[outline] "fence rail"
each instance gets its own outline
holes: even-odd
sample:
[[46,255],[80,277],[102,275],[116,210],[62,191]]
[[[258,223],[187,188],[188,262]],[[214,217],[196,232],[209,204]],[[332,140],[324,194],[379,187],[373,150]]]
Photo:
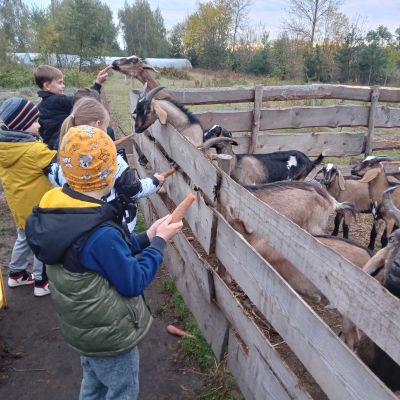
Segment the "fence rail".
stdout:
[[[168,164],[165,153],[179,165],[178,172],[168,179],[165,184],[168,200],[178,204],[189,191],[197,193],[197,200],[187,216],[187,222],[203,251],[198,250],[181,234],[174,239],[174,246],[169,246],[165,259],[171,274],[206,338],[210,343],[216,356],[220,357],[228,341],[228,364],[247,399],[312,399],[310,391],[303,387],[299,379],[245,311],[230,289],[201,254],[212,255],[223,265],[246,295],[289,346],[291,350],[313,377],[320,389],[331,399],[395,399],[393,395],[347,347],[305,302],[247,242],[228,223],[220,212],[227,210],[261,236],[275,249],[281,253],[320,289],[334,307],[351,320],[400,365],[400,300],[391,295],[374,280],[310,235],[262,202],[220,170],[171,126],[162,126],[156,121],[147,134],[137,135],[137,143],[154,170],[164,170]],[[167,213],[168,209],[160,195],[154,195],[148,200],[141,201],[147,223]],[[147,172],[136,162],[135,167],[142,178]],[[392,102],[398,90],[389,91]],[[360,134],[355,134],[360,146],[363,141]],[[258,146],[264,146],[261,134],[258,138]],[[365,92],[364,88],[357,88],[357,96]],[[345,143],[347,133],[341,135],[341,143]],[[132,99],[133,105],[137,98],[133,90]],[[240,146],[250,146],[248,142]]]

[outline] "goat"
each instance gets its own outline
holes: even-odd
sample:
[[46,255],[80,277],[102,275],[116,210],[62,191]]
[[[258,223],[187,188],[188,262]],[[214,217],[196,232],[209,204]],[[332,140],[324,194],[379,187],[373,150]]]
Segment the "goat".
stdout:
[[200,149],[206,149],[217,146],[217,153],[223,153],[232,156],[229,174],[234,180],[243,185],[249,185],[269,183],[286,180],[302,180],[307,176],[316,165],[320,164],[324,157],[322,153],[316,160],[312,161],[303,153],[296,150],[284,151],[262,154],[235,154],[232,149],[232,144],[237,145],[236,140],[225,137],[218,137],[207,140]]
[[[139,80],[143,85],[147,83],[147,89],[150,90],[154,89],[160,86],[159,82],[153,77],[151,72],[158,72],[155,68],[150,65],[144,63],[140,58],[135,55],[131,55],[133,56],[115,59],[111,65],[114,70],[124,74],[128,76],[133,77]],[[165,97],[170,96],[166,90],[162,90],[154,96],[157,97]]]
[[145,94],[147,85],[145,84],[140,93],[134,114],[135,114],[135,132],[141,133],[154,123],[158,119],[162,125],[169,123],[189,139],[188,140],[196,146],[200,146],[203,142],[203,129],[198,119],[184,107],[172,99],[168,97],[161,99],[154,99],[154,96],[164,88],[159,86]]
[[[395,225],[395,220],[384,206],[382,200],[383,192],[391,186],[387,179],[382,163],[375,164],[372,167],[365,170],[360,170],[357,172],[363,176],[360,182],[368,183],[369,187],[369,194],[374,206],[374,215],[376,219],[382,219],[385,223],[385,228],[381,240],[382,247],[387,246],[387,236],[392,232]],[[393,193],[395,204],[400,206],[400,186],[395,186],[395,192]]]
[[[398,378],[400,375],[400,366],[364,334],[357,329],[355,325],[348,321],[344,327],[347,331],[345,336],[346,342],[356,353],[363,362],[392,390],[396,391],[400,389],[400,382]],[[363,270],[367,273],[374,276],[387,290],[397,297],[400,297],[400,237],[400,230],[396,229],[390,236],[388,245],[379,251],[364,265]],[[385,208],[392,216],[395,220],[397,225],[400,226],[400,210],[394,205],[389,192],[397,191],[395,187],[386,190],[383,194],[383,204]],[[347,340],[350,339],[350,344]]]
[[[311,234],[320,236],[322,241],[329,246],[335,246],[339,252],[343,250],[337,245],[340,241],[322,236],[327,225],[330,214],[336,211],[343,212],[352,211],[352,206],[347,203],[338,203],[325,189],[310,182],[279,182],[270,184],[251,186],[244,186],[253,194],[272,208],[292,221]],[[281,254],[272,248],[261,236],[257,234],[243,222],[233,217],[230,211],[221,204],[219,208],[230,224],[269,262],[296,291],[303,295],[321,300],[321,294],[317,288]],[[346,258],[352,257],[352,252],[348,251]],[[340,244],[346,243],[343,239]],[[353,255],[357,254],[353,250]]]
[[[333,164],[330,163],[322,168],[323,176],[323,182],[328,191],[334,198],[340,202],[347,201],[353,204],[356,212],[363,213],[370,213],[372,210],[372,201],[369,194],[368,184],[358,181],[360,180],[345,179],[339,169]],[[335,216],[334,229],[331,235],[337,236],[341,221],[343,218],[343,237],[348,239],[349,227],[352,221],[352,217],[345,218],[340,214]],[[370,242],[368,248],[373,248],[377,234],[375,224],[373,224],[371,229],[370,238]]]

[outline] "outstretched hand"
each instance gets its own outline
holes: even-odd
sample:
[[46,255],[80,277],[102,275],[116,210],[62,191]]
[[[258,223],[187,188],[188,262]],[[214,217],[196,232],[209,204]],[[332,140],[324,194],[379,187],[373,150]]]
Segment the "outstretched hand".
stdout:
[[150,241],[156,236],[163,238],[167,242],[181,230],[183,225],[182,221],[175,223],[171,223],[171,215],[168,215],[154,222],[147,231],[147,234]]
[[110,66],[108,66],[99,72],[96,78],[96,83],[100,84],[101,85],[107,80],[108,76],[108,71],[113,67],[109,65]]

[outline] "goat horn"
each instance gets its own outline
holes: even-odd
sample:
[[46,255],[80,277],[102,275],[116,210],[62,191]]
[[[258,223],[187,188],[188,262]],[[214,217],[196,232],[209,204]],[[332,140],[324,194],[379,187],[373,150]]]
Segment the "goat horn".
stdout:
[[153,89],[147,93],[145,98],[146,102],[151,102],[151,101],[156,94],[165,88],[165,87],[160,86]]
[[202,149],[207,149],[219,143],[225,142],[229,142],[233,144],[234,145],[239,145],[239,143],[233,139],[232,138],[224,137],[216,137],[218,138],[213,138],[208,140],[202,145],[197,148]]
[[398,186],[396,186],[388,189],[383,192],[383,204],[385,208],[386,208],[396,221],[397,225],[399,225],[400,227],[400,210],[394,206],[390,193],[398,188]]
[[147,83],[146,81],[142,88],[139,94],[139,99],[143,99],[145,95],[147,88]]

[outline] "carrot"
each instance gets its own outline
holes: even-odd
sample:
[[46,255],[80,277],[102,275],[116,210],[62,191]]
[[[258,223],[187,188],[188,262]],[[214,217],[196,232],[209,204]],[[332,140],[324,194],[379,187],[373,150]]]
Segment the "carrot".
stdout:
[[114,67],[111,65],[109,65],[105,67],[101,72],[103,73],[107,72]]
[[165,179],[166,178],[170,176],[176,172],[175,168],[171,167],[171,168],[161,173],[160,175],[163,175]]
[[176,336],[183,337],[189,337],[195,339],[195,336],[192,335],[172,325],[168,325],[166,329],[167,329],[167,332]]
[[185,199],[178,205],[172,213],[171,216],[172,216],[171,223],[173,223],[181,221],[191,204],[196,200],[196,196],[194,195],[195,194],[189,193]]

